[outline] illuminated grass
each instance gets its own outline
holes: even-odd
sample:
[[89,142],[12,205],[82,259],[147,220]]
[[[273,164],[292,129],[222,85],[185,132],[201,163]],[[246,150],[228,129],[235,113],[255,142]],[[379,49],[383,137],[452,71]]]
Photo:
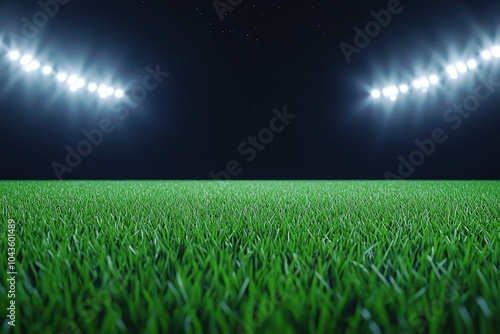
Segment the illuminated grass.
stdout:
[[[126,332],[169,333],[186,332],[241,333],[371,332],[375,333],[428,332],[495,332],[500,326],[500,182],[282,182],[0,182],[1,230],[0,249],[6,250],[7,220],[12,217],[17,223],[17,324],[14,333],[105,333]],[[5,270],[1,270],[0,283],[1,316],[7,304]],[[1,268],[7,268],[7,255],[0,257]]]

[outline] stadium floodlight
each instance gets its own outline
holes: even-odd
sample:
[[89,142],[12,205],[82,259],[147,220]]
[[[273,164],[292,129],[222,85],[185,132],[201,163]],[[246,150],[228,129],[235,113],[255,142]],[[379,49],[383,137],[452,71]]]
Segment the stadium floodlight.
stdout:
[[395,86],[388,86],[380,90],[376,89],[372,90],[371,93],[372,98],[377,99],[382,96],[391,100],[394,101],[398,98],[400,94],[404,94],[410,92],[421,91],[422,93],[426,93],[433,86],[441,85],[439,84],[448,80],[456,80],[462,75],[474,70],[481,66],[483,60],[487,61],[493,58],[500,58],[500,44],[496,44],[488,47],[479,52],[479,55],[471,56],[467,59],[453,63],[441,69],[441,71],[415,79],[407,84],[399,84]]
[[67,82],[70,86],[75,84],[78,79],[79,78],[75,75],[72,75],[68,77]]
[[49,66],[45,66],[42,68],[42,72],[44,75],[48,75],[52,73],[53,69]]
[[467,67],[463,62],[459,62],[455,65],[457,69],[460,73],[466,73],[467,71]]
[[[124,91],[120,89],[117,89],[115,92],[115,98],[120,99],[124,97]],[[380,93],[377,89],[378,95],[378,97],[375,97],[373,93],[376,91],[372,91],[372,95],[375,99],[376,98],[380,97]]]
[[473,59],[471,59],[467,61],[467,65],[470,70],[471,68],[471,70],[476,68],[477,66],[477,61]]
[[106,85],[102,84],[98,87],[98,88],[97,92],[101,95],[106,95],[107,87]]
[[420,79],[421,87],[426,88],[428,88],[430,85],[429,80],[425,77],[423,77]]
[[439,78],[438,76],[434,74],[429,77],[429,80],[430,84],[435,85],[437,85],[439,82]]
[[63,82],[67,80],[67,74],[65,72],[61,72],[57,74],[56,78],[59,82]]
[[113,95],[115,98],[120,99],[124,97],[125,93],[123,90],[117,90],[111,86],[108,86],[103,84],[99,85],[96,83],[91,83],[86,86],[87,81],[84,77],[59,70],[56,67],[48,66],[37,60],[35,56],[28,52],[25,53],[21,50],[7,50],[5,53],[9,60],[14,61],[19,65],[21,69],[27,72],[41,71],[45,77],[53,78],[59,82],[67,84],[69,89],[74,92],[82,88],[87,87],[89,92],[96,92],[96,90],[103,99]]
[[37,61],[33,61],[24,67],[24,68],[26,72],[29,72],[38,70],[40,67],[40,63]]
[[386,97],[390,97],[391,95],[391,91],[390,87],[386,87],[382,90],[382,94]]
[[500,46],[494,46],[491,51],[492,55],[496,58],[500,58]]
[[39,69],[41,65],[40,64],[38,61],[33,61],[29,66],[32,68],[30,69],[35,71]]
[[[379,90],[375,89],[376,90],[372,90],[371,93],[372,98],[376,99],[380,98],[381,94],[381,92]],[[118,89],[115,93],[115,97],[119,92],[119,91]]]
[[490,51],[486,50],[485,50],[481,52],[481,57],[485,60],[490,60],[492,57],[492,55]]
[[25,66],[29,64],[32,60],[32,56],[28,55],[25,55],[21,58],[20,63],[21,61],[21,65]]
[[448,66],[446,70],[448,73],[451,79],[454,80],[458,78],[458,74],[457,69],[455,66],[451,65],[449,66]]
[[391,95],[393,96],[397,96],[399,93],[399,89],[394,85],[393,85],[388,88],[390,92]]
[[85,84],[85,80],[83,79],[79,79],[75,82],[77,83],[75,84],[78,89],[82,88],[82,86],[83,88]]
[[21,55],[20,54],[19,52],[14,50],[15,51],[10,51],[8,54],[9,59],[13,61],[15,61],[19,59]]

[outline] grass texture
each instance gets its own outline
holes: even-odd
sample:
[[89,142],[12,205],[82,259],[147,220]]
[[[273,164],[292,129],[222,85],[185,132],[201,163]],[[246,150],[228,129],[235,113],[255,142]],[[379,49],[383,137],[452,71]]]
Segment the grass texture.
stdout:
[[[217,182],[194,181],[44,182],[40,181],[22,182],[0,182],[1,257],[0,290],[0,330],[12,333],[216,333],[491,333],[500,329],[500,182],[444,181],[253,181]],[[7,291],[7,222],[10,218],[16,221],[16,327],[9,327],[6,317]]]

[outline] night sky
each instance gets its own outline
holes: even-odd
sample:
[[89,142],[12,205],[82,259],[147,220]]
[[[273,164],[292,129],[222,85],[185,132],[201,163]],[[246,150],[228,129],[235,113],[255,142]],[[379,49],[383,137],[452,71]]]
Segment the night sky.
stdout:
[[[78,71],[82,76],[110,79],[129,91],[144,86],[145,81],[154,86],[140,102],[128,96],[127,102],[102,101],[88,94],[72,93],[41,74],[26,73],[0,53],[0,179],[211,179],[211,175],[221,178],[242,179],[385,179],[389,175],[410,179],[500,179],[500,66],[485,66],[455,82],[443,82],[435,91],[411,96],[393,103],[372,100],[369,95],[371,89],[423,73],[438,72],[448,60],[475,57],[482,48],[500,42],[499,5],[497,1],[436,1],[402,0],[390,23],[347,60],[340,45],[344,42],[354,46],[355,26],[363,29],[373,19],[371,11],[386,10],[392,1],[244,1],[229,8],[222,22],[211,0],[199,1],[60,1],[58,13],[29,38],[23,37],[23,16],[33,23],[33,15],[42,9],[36,1],[0,1],[0,33],[6,50],[12,47],[12,33],[22,37],[16,47],[58,67]],[[497,85],[475,110],[464,116],[447,110],[467,100],[481,83],[479,76],[495,78]],[[108,131],[92,152],[70,167],[67,163],[67,146],[75,150],[88,133],[104,124]],[[423,142],[434,135],[441,140],[421,163],[415,140]],[[400,168],[400,155],[406,162],[412,157],[418,166]],[[150,71],[162,73],[156,82]]]

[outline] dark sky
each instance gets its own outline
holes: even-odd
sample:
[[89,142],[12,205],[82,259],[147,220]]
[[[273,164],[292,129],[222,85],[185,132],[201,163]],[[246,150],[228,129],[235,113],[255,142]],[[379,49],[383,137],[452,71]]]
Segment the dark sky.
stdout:
[[[390,23],[348,62],[340,47],[342,42],[354,45],[355,27],[363,29],[373,18],[370,12],[387,9],[390,1],[243,1],[226,13],[222,23],[211,1],[76,1],[60,0],[59,11],[32,35],[19,41],[16,47],[60,69],[74,70],[83,76],[109,80],[128,89],[128,104],[102,101],[86,93],[70,93],[52,80],[35,73],[25,73],[20,66],[9,62],[3,50],[0,56],[0,179],[57,179],[55,165],[61,179],[210,179],[209,172],[234,179],[382,179],[389,174],[411,179],[500,179],[500,87],[492,88],[491,93],[466,117],[446,109],[474,99],[475,89],[482,83],[478,75],[500,79],[499,59],[453,82],[445,81],[428,94],[416,93],[392,103],[370,100],[368,93],[373,88],[401,82],[417,75],[441,71],[448,62],[476,57],[482,48],[500,42],[499,5],[492,1],[443,1],[401,0],[399,14],[393,14]],[[0,5],[0,34],[6,51],[13,47],[12,33],[23,37],[23,16],[33,23],[33,16],[42,9],[35,1],[2,1]],[[102,142],[70,167],[67,162],[67,146],[75,150],[86,138],[83,132],[98,128],[110,118],[112,131],[102,136]],[[135,103],[149,67],[169,74],[142,101]],[[435,147],[429,156],[417,151],[416,139]],[[290,118],[283,121],[275,118],[276,113],[283,114],[285,106]],[[428,144],[435,132],[441,143]],[[400,168],[399,156],[407,162]],[[276,132],[268,131],[271,121]]]

